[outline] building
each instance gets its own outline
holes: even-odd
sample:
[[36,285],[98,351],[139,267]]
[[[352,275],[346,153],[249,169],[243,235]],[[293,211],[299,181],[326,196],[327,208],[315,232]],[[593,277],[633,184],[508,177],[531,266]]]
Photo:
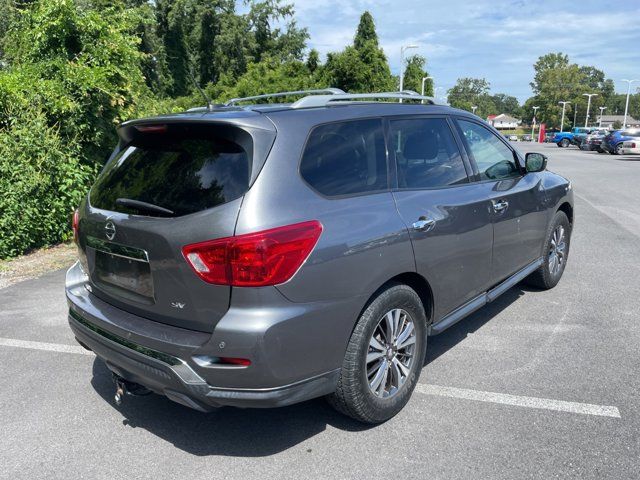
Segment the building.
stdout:
[[[604,128],[612,128],[614,123],[619,122],[622,126],[624,119],[624,115],[602,115],[602,122],[601,126]],[[640,127],[640,122],[629,115],[627,115],[626,126],[629,127]],[[596,119],[596,125],[600,126],[600,116],[598,115]]]
[[518,127],[522,122],[522,121],[511,116],[505,113],[497,115],[489,115],[486,121],[494,127],[498,129],[513,129]]

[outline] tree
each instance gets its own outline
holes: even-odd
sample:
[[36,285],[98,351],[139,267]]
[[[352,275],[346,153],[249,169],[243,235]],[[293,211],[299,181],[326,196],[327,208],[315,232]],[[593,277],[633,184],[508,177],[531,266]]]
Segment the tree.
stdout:
[[467,77],[457,79],[456,84],[448,92],[448,101],[453,107],[471,111],[473,106],[477,106],[476,114],[484,118],[488,115],[495,113],[496,108],[489,94],[490,84],[485,78],[480,79]]
[[521,107],[517,98],[506,94],[498,93],[499,94],[494,94],[491,98],[496,110],[495,112],[496,114],[505,113],[514,117],[515,118],[521,119],[523,115],[523,110]]
[[311,73],[315,73],[318,69],[320,66],[320,59],[318,51],[314,49],[312,49],[309,53],[306,63],[307,67]]
[[[235,2],[231,0],[157,0],[158,36],[162,41],[166,62],[172,81],[167,90],[170,96],[183,96],[194,90],[192,75],[202,88],[209,83],[216,83],[223,75],[237,77],[245,72],[249,63],[257,63],[264,57],[277,58],[283,61],[294,59],[301,60],[308,35],[306,29],[298,28],[293,18],[293,7],[278,0],[251,1],[249,12],[239,16],[235,11]],[[273,28],[277,23],[285,26]]]
[[[403,89],[408,90],[412,90],[421,93],[422,83],[422,78],[428,76],[428,73],[425,69],[426,59],[422,56],[418,55],[414,55],[406,59],[404,71]],[[433,80],[430,79],[425,82],[425,95],[429,96],[433,96]]]
[[357,49],[363,49],[369,42],[378,47],[378,40],[373,17],[367,10],[361,16],[354,39],[354,47]]
[[50,126],[57,126],[62,137],[79,142],[84,162],[95,165],[102,163],[115,144],[114,124],[132,117],[138,111],[139,103],[150,97],[141,69],[141,62],[144,56],[138,49],[140,41],[135,32],[140,20],[139,10],[109,7],[101,11],[80,8],[71,0],[36,1],[21,13],[5,38],[5,57],[10,67],[0,77],[0,122],[3,122],[2,113],[12,108],[40,105]]
[[69,215],[85,194],[92,179],[116,143],[115,124],[140,114],[142,104],[146,104],[151,96],[144,79],[141,66],[144,55],[139,49],[140,40],[136,32],[141,20],[140,11],[135,7],[124,9],[117,5],[98,10],[80,6],[72,0],[44,0],[31,3],[14,17],[3,40],[4,52],[7,67],[0,70],[0,213],[0,258],[19,254],[31,248],[50,244],[69,238]]
[[[613,93],[613,82],[605,77],[603,71],[591,66],[581,66],[571,63],[568,56],[561,53],[550,53],[540,57],[534,66],[535,74],[534,79],[531,85],[536,98],[536,104],[540,107],[538,118],[552,126],[560,126],[560,120],[562,108],[559,104],[560,101],[571,101],[565,112],[565,124],[572,124],[576,110],[586,113],[586,99],[582,94],[587,93],[596,93],[597,97],[592,97],[591,108],[591,113],[596,112],[598,107],[606,104]],[[591,114],[591,119],[595,118],[595,115]]]
[[[284,62],[274,58],[265,57],[259,62],[249,64],[246,72],[238,78],[225,75],[217,85],[209,84],[207,92],[211,98],[215,98],[219,102],[224,102],[231,98],[249,96],[282,91],[291,91],[321,88],[317,78],[310,70],[306,63],[298,60],[291,60]],[[281,98],[277,101],[292,101],[295,99]]]
[[613,122],[612,127],[615,130],[621,129],[622,127],[622,123],[618,120],[617,120]]
[[360,22],[354,41],[354,45],[348,46],[341,52],[327,54],[327,61],[323,69],[323,80],[325,84],[352,92],[365,92],[390,90],[396,88],[385,54],[378,45],[377,35],[372,25],[373,21],[369,12],[364,12],[361,17]]

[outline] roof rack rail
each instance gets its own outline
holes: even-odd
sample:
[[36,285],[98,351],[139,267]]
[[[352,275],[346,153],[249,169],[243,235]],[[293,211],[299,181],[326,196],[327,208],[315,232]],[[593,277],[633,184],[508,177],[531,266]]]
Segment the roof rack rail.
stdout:
[[324,89],[317,89],[293,91],[279,92],[246,97],[233,98],[226,103],[225,106],[233,106],[241,102],[250,101],[268,98],[285,97],[285,96],[302,95],[312,96],[316,94],[326,94],[323,96],[339,95],[346,94],[343,90],[336,88],[326,88]]
[[347,93],[328,95],[317,95],[307,96],[293,103],[290,107],[295,109],[305,108],[322,107],[347,101],[362,100],[367,100],[374,101],[378,99],[418,100],[435,105],[439,103],[433,97],[423,96],[414,91],[407,90],[392,92],[380,92],[351,94]]

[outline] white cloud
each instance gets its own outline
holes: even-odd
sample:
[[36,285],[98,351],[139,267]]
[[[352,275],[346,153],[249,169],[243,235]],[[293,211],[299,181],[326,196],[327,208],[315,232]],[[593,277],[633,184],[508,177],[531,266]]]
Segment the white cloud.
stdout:
[[[573,62],[599,67],[612,79],[640,77],[640,30],[631,19],[640,18],[640,6],[636,0],[623,0],[603,6],[602,1],[588,0],[579,2],[579,13],[575,9],[576,5],[563,7],[555,1],[541,0],[536,2],[514,1],[482,1],[448,0],[441,2],[413,0],[356,0],[349,2],[333,0],[293,0],[299,25],[308,28],[311,36],[309,44],[323,54],[341,49],[352,41],[361,13],[368,9],[374,17],[381,44],[395,73],[399,70],[400,45],[416,42],[421,48],[410,51],[427,56],[429,73],[436,78],[436,84],[450,88],[457,78],[464,76],[486,77],[492,85],[492,91],[513,94],[523,101],[531,94],[529,84],[533,76],[533,64],[539,56],[552,51],[561,51],[569,55]],[[568,15],[559,14],[564,8],[571,9]]]

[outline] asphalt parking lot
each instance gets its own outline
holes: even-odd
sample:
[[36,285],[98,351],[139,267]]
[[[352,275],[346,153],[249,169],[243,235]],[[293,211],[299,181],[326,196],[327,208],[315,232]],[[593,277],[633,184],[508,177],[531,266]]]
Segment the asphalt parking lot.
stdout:
[[549,168],[572,179],[576,197],[576,219],[568,265],[560,285],[545,293],[520,286],[439,336],[431,338],[419,386],[410,403],[397,417],[378,427],[364,427],[337,414],[321,400],[275,410],[243,410],[227,408],[208,414],[192,411],[159,396],[128,398],[119,409],[113,402],[114,386],[104,365],[77,345],[67,325],[62,270],[0,290],[0,478],[9,478],[333,478],[640,478],[640,287],[640,157],[620,157],[543,145],[516,143],[522,151],[542,151],[550,156]]

